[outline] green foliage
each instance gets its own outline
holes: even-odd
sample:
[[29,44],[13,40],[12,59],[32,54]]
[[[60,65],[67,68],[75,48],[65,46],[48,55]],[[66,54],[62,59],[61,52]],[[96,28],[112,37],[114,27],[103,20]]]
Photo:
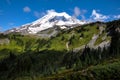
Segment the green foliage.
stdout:
[[119,70],[120,65],[120,61],[117,61],[112,63],[102,64],[98,65],[89,67],[86,69],[81,70],[83,71],[71,71],[57,75],[45,78],[41,78],[41,80],[57,80],[55,79],[60,80],[79,80],[77,79],[82,80],[115,80],[115,79],[119,80],[120,78],[119,74],[120,76],[120,68]]
[[[86,45],[91,39],[94,34],[98,34],[99,30],[97,24],[99,24],[99,22],[91,24],[82,26],[81,26],[71,29],[67,31],[62,31],[55,37],[51,37],[50,39],[44,38],[45,39],[40,38],[30,35],[20,35],[19,33],[13,34],[14,33],[5,35],[1,34],[0,38],[8,38],[10,41],[10,43],[5,45],[0,45],[0,80],[101,80],[108,79],[106,80],[113,79],[120,79],[119,74],[120,76],[120,68],[119,70],[120,64],[119,60],[120,58],[120,34],[117,28],[113,27],[117,25],[119,28],[119,22],[109,23],[107,23],[107,26],[106,31],[108,30],[110,34],[108,34],[112,37],[111,40],[110,47],[106,47],[95,49],[90,49],[92,48],[86,46],[85,48],[78,52],[74,52],[73,48],[79,47],[82,45]],[[101,38],[106,34],[104,33],[102,34],[101,34],[96,43],[97,44],[101,43]],[[66,43],[69,42],[69,45],[70,51],[66,51]],[[111,26],[109,25],[114,24]],[[107,27],[110,26],[110,28]],[[107,38],[109,38],[108,35]]]
[[118,79],[119,80],[120,78],[119,74],[120,76],[120,71],[119,66],[120,68],[120,62],[115,62],[110,64],[100,65],[94,66],[89,69],[88,72],[94,76],[94,79],[99,80],[105,80],[103,79],[112,80]]

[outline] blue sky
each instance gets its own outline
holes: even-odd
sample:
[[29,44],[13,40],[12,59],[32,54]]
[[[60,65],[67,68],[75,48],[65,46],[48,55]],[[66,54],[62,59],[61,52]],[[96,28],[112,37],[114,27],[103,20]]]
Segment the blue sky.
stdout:
[[10,29],[14,27],[17,27],[24,24],[29,23],[38,19],[48,13],[46,12],[52,10],[53,10],[57,12],[65,12],[72,16],[73,16],[81,20],[94,21],[98,21],[96,20],[102,21],[106,21],[110,20],[119,19],[120,17],[120,0],[0,0],[0,30],[4,31],[8,29]]

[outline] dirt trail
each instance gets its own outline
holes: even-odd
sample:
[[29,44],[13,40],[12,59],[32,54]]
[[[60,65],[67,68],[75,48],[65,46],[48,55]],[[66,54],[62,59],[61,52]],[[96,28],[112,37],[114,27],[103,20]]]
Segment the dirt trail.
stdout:
[[69,42],[66,42],[66,47],[69,52]]

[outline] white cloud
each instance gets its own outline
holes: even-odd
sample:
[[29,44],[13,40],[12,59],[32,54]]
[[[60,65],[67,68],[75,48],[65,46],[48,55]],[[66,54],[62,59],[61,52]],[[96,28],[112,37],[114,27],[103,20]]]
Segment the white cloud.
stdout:
[[76,18],[80,16],[83,18],[81,19],[85,19],[85,18],[84,14],[88,11],[86,10],[80,10],[80,8],[79,7],[75,7],[74,10],[73,18],[74,17]]
[[10,26],[13,26],[14,24],[15,23],[11,22],[7,24]]
[[93,14],[89,17],[94,21],[104,21],[108,19],[110,17],[96,12],[96,10],[93,10],[92,13]]
[[27,6],[23,8],[23,11],[26,12],[31,12],[31,9]]
[[3,29],[1,25],[0,27],[0,31],[1,33]]
[[56,12],[55,11],[54,9],[53,9],[49,10],[45,11],[48,13]]
[[39,18],[45,15],[45,13],[43,12],[34,11],[34,16],[37,18]]
[[120,8],[116,9],[119,10],[120,10]]
[[120,19],[120,15],[114,15],[113,17],[116,19]]
[[11,1],[10,0],[6,0],[6,2],[10,5],[11,5]]
[[34,16],[37,18],[39,18],[47,14],[55,12],[55,10],[53,9],[49,10],[48,10],[44,12],[34,11]]
[[2,28],[0,25],[0,30],[1,32]]
[[79,8],[77,7],[75,7],[74,10],[74,16],[76,17],[80,16],[80,12],[81,13]]
[[34,16],[38,18],[40,17],[40,13],[36,11],[34,11]]

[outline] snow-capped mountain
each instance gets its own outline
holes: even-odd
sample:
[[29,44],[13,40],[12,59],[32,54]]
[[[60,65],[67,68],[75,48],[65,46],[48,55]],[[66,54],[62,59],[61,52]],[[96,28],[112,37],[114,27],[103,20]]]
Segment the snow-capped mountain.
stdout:
[[39,19],[31,23],[26,24],[21,26],[22,27],[12,29],[7,31],[7,33],[13,32],[17,32],[26,33],[35,34],[41,31],[51,28],[55,26],[59,26],[61,29],[68,28],[68,27],[71,28],[76,25],[82,25],[86,23],[85,21],[81,21],[77,19],[72,17],[65,12],[59,13],[52,11],[54,12],[48,12],[47,15],[46,15]]

